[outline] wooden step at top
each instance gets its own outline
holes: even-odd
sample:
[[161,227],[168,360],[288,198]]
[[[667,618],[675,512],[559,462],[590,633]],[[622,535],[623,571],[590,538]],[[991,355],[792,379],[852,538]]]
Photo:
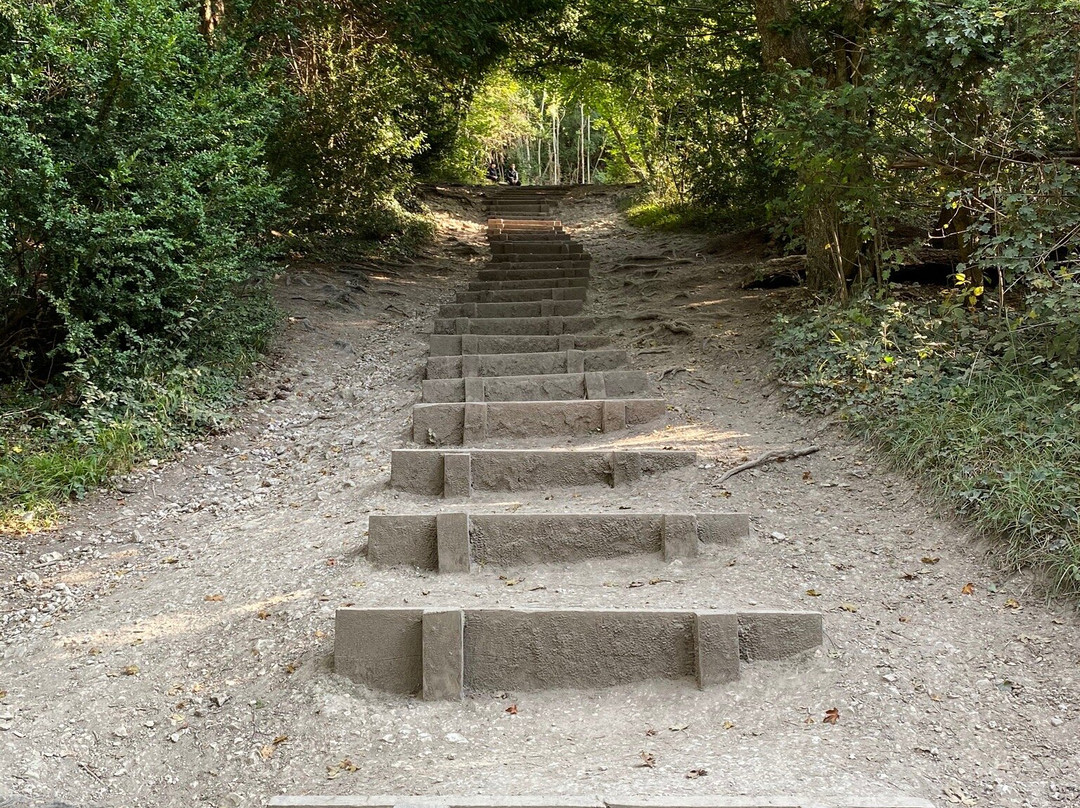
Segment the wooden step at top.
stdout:
[[620,431],[658,421],[665,416],[668,407],[663,399],[635,399],[509,402],[482,402],[415,404],[412,415],[414,443],[433,446],[456,445],[473,446],[490,439],[522,440],[540,438],[587,436]]
[[450,335],[434,334],[429,336],[429,353],[430,357],[494,354],[545,353],[574,350],[596,350],[607,346],[607,339],[599,335],[566,334],[558,335]]
[[439,318],[454,318],[529,317],[572,316],[580,313],[584,305],[584,301],[579,299],[563,300],[542,300],[492,303],[458,303],[441,305],[438,314]]
[[456,301],[460,303],[490,303],[521,302],[543,300],[574,300],[585,301],[587,297],[587,290],[583,287],[560,288],[556,287],[514,290],[462,291],[456,292]]
[[597,323],[596,318],[580,316],[553,316],[551,317],[523,317],[501,318],[495,317],[473,318],[460,317],[456,318],[438,318],[434,320],[433,334],[484,335],[555,335],[577,333],[591,330]]
[[528,376],[550,374],[577,373],[618,370],[624,368],[629,361],[625,350],[608,349],[588,351],[574,350],[546,352],[499,354],[476,354],[467,359],[460,356],[428,356],[426,379],[454,379],[472,377]]
[[425,700],[460,700],[465,692],[531,691],[554,688],[598,688],[656,679],[685,679],[705,688],[737,680],[742,663],[798,658],[820,647],[822,640],[822,618],[816,612],[668,610],[656,609],[534,609],[494,608],[450,609],[345,607],[337,610],[335,623],[334,672],[367,687],[400,694],[421,694]]
[[458,379],[429,379],[422,382],[422,401],[429,403],[532,401],[566,401],[578,399],[619,399],[643,397],[650,385],[647,374],[642,371],[599,371],[595,372],[487,377],[469,377]]
[[[459,513],[451,520],[438,521],[448,514],[444,512],[437,515],[401,515],[373,514],[369,517],[367,553],[369,562],[376,566],[405,566],[449,572],[468,572],[474,563],[507,566],[553,563],[569,563],[642,554],[662,554],[666,560],[697,558],[702,544],[736,545],[750,537],[750,520],[747,514],[635,513],[561,513],[495,514]],[[443,563],[444,549],[455,548],[450,563]]]
[[473,491],[517,492],[521,491],[595,485],[603,485],[613,488],[631,484],[654,475],[694,465],[698,459],[694,451],[657,450],[614,450],[610,451],[458,449],[453,450],[431,449],[397,449],[392,451],[391,488],[408,493],[452,498],[470,496]]

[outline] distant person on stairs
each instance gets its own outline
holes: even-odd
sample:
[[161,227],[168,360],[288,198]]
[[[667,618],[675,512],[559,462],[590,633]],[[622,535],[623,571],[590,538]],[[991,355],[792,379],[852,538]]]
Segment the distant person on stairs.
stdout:
[[493,160],[489,162],[486,174],[486,177],[489,182],[498,183],[500,179],[500,174],[499,169],[495,161]]
[[507,172],[506,178],[509,185],[514,186],[520,186],[521,184],[519,173],[516,168],[516,164],[512,162],[509,169]]

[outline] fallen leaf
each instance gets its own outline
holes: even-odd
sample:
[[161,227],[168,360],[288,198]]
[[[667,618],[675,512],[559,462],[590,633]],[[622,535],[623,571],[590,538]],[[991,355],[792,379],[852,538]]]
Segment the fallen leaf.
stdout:
[[123,675],[128,676],[133,676],[137,675],[140,671],[139,667],[133,664],[124,667],[121,671]]
[[327,636],[325,632],[321,630],[316,630],[314,633],[314,637],[317,639],[322,639]]
[[910,581],[917,580],[918,576],[917,574],[908,572],[910,573],[904,573],[899,576],[903,580]]
[[218,594],[208,595],[203,598],[205,602],[224,602],[224,595],[221,593],[216,593]]
[[259,753],[263,760],[269,760],[272,756],[274,752],[274,747],[271,745],[265,745],[260,748]]
[[266,610],[260,610],[257,614],[258,619],[262,620],[266,620],[270,616],[270,612]]
[[512,704],[504,710],[505,712],[511,715],[518,715],[518,708],[516,704]]
[[695,779],[706,776],[708,773],[706,769],[703,768],[699,769],[691,769],[686,775],[686,779]]
[[163,563],[168,564],[177,564],[179,560],[177,557],[172,556],[166,557],[163,561]]
[[807,471],[803,473],[802,478],[804,481],[811,482],[813,481],[813,477],[811,471]]
[[936,564],[940,561],[940,557],[922,557],[920,561],[924,564],[931,565]]
[[972,595],[974,591],[974,584],[969,581],[961,590],[961,594],[966,595]]
[[723,729],[728,730],[735,728],[736,724],[728,719],[723,722]]
[[656,764],[656,760],[653,754],[642,751],[640,755],[642,762],[636,765],[636,767],[643,768],[655,768]]
[[6,699],[8,695],[8,691],[4,690],[0,690],[0,700]]
[[689,728],[689,725],[674,725],[667,728],[672,732],[678,732],[683,731]]
[[636,580],[629,583],[627,588],[639,588],[645,586],[645,582],[640,580]]
[[1016,599],[1010,598],[1005,601],[1004,606],[1007,608],[1017,610],[1022,608],[1020,603]]
[[88,651],[88,655],[95,656],[100,655],[102,652],[100,648],[95,647],[91,647]]
[[842,603],[840,607],[841,610],[854,613],[858,611],[859,607],[858,605],[851,603]]
[[328,558],[325,562],[326,566],[331,567],[336,566],[337,562],[337,558]]
[[805,594],[812,597],[820,597],[821,593],[814,589],[808,589]]
[[282,744],[288,740],[288,736],[283,734],[275,737],[272,742],[272,745],[276,746]]
[[840,718],[840,711],[836,708],[831,708],[826,711],[823,721],[829,724],[836,724]]
[[657,735],[657,730],[653,728],[650,728],[645,731],[645,735],[649,737],[651,737]]
[[899,616],[898,621],[902,623],[907,623],[909,620],[909,618],[905,616]]

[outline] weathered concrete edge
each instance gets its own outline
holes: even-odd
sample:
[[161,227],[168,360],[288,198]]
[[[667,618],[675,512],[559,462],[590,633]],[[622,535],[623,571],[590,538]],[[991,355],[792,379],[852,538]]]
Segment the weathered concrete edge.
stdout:
[[267,801],[267,808],[410,808],[414,806],[421,808],[935,808],[929,800],[910,797],[881,798],[877,797],[846,797],[805,799],[778,795],[746,796],[687,796],[678,797],[626,798],[543,796],[330,796],[274,797]]

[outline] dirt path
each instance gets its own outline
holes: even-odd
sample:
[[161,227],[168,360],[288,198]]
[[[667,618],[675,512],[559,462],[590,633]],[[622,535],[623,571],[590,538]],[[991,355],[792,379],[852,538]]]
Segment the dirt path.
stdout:
[[[367,514],[431,512],[439,502],[388,490],[390,450],[403,445],[419,388],[431,315],[482,258],[479,208],[441,199],[440,238],[428,257],[370,273],[299,268],[280,291],[290,316],[275,360],[260,375],[234,429],[122,481],[120,490],[77,506],[62,531],[24,539],[0,538],[0,806],[59,800],[79,806],[257,806],[276,793],[508,793],[912,795],[947,804],[1014,807],[1080,804],[1080,623],[1073,612],[1034,600],[1028,579],[992,569],[963,531],[939,517],[914,485],[876,465],[868,449],[843,440],[832,426],[791,414],[767,379],[766,333],[787,292],[740,292],[736,279],[754,252],[707,255],[701,237],[642,234],[624,224],[609,196],[593,195],[565,206],[562,218],[596,258],[589,313],[600,315],[613,344],[631,348],[635,366],[653,372],[672,407],[667,428],[598,445],[697,448],[700,464],[619,492],[595,487],[527,496],[476,495],[469,507],[492,511],[749,511],[754,535],[742,548],[710,548],[693,564],[637,558],[448,576],[371,568],[363,555]],[[825,613],[826,647],[803,665],[754,666],[736,683],[700,693],[681,683],[646,683],[598,691],[476,694],[459,703],[426,703],[368,691],[330,673],[334,609],[352,603],[369,604],[810,608]],[[823,447],[816,455],[743,473],[719,486],[722,471],[765,450],[812,444]]]

